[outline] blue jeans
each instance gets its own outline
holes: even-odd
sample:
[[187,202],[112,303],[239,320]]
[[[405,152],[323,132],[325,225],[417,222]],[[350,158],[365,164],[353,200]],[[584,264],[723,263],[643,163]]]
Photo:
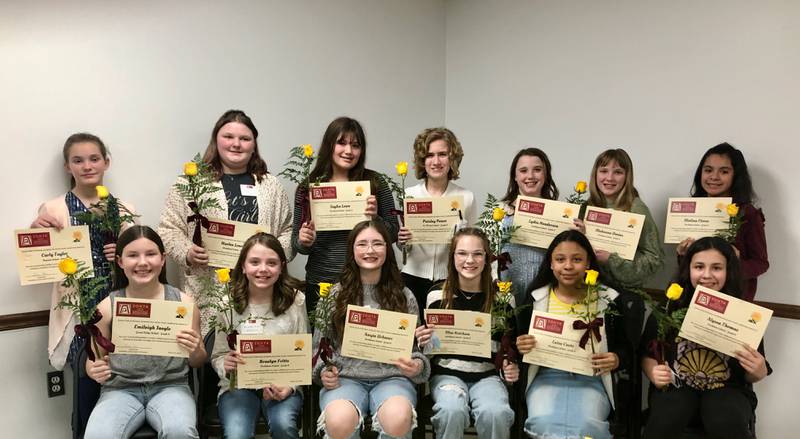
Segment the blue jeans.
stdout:
[[103,387],[99,400],[90,416],[84,439],[128,438],[146,422],[159,433],[159,438],[197,438],[195,401],[187,383],[183,381],[179,383],[164,383],[146,384],[117,389]]
[[227,391],[220,395],[218,403],[219,413],[224,432],[224,438],[239,439],[249,439],[255,436],[255,426],[260,412],[267,421],[272,437],[279,438],[299,438],[297,423],[301,412],[303,400],[302,393],[296,392],[282,401],[264,400],[259,397],[255,390],[245,389],[237,389],[232,391]]
[[457,377],[446,375],[434,375],[431,380],[431,391],[435,403],[433,409],[435,413],[431,420],[438,439],[462,438],[465,430],[470,424],[470,406],[479,438],[492,439],[506,439],[510,437],[510,432],[514,419],[514,413],[510,407],[506,387],[500,378],[495,375],[484,378],[476,382],[467,383]]
[[405,437],[410,438],[413,430],[416,426],[416,413],[414,409],[416,402],[416,390],[413,383],[409,379],[402,377],[393,377],[380,380],[363,380],[339,377],[340,386],[335,389],[330,390],[323,388],[320,393],[320,408],[322,413],[318,421],[318,432],[324,429],[324,412],[327,405],[336,400],[348,400],[355,406],[358,412],[359,420],[358,426],[350,438],[356,439],[360,437],[360,431],[363,424],[363,417],[365,413],[372,413],[372,427],[379,435],[380,439],[392,437],[383,432],[376,414],[383,402],[394,396],[400,396],[406,398],[412,406],[412,425]]
[[544,367],[541,367],[527,391],[526,398],[528,409],[528,418],[525,423],[525,431],[530,437],[554,439],[591,437],[595,439],[611,439],[607,418],[610,414],[611,406],[600,376],[586,376]]

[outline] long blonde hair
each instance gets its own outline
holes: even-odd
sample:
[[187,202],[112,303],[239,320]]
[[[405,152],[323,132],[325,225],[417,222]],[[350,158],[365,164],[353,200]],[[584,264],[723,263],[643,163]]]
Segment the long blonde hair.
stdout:
[[597,181],[597,172],[600,167],[608,165],[611,161],[615,161],[626,172],[624,185],[618,194],[615,200],[608,200],[613,202],[613,208],[624,211],[629,211],[635,198],[639,196],[638,192],[634,186],[633,166],[630,157],[623,149],[618,148],[616,149],[609,149],[601,153],[594,162],[590,177],[590,196],[588,202],[590,206],[605,207],[607,200],[600,190]]

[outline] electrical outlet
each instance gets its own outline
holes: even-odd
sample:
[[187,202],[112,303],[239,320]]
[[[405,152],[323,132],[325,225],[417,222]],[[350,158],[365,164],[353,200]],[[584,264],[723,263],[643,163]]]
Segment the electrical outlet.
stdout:
[[60,396],[65,394],[64,381],[64,376],[63,371],[53,371],[47,373],[48,397]]

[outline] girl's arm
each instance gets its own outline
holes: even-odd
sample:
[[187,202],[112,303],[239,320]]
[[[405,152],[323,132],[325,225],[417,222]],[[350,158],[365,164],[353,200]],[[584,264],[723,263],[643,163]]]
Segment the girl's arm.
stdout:
[[384,225],[386,226],[390,236],[391,242],[396,242],[399,229],[398,217],[390,212],[395,208],[393,195],[388,185],[381,179],[379,179],[377,194],[376,195],[377,200],[378,216],[384,221]]
[[192,329],[184,329],[178,332],[177,338],[179,344],[190,352],[188,360],[190,367],[197,368],[202,366],[208,356],[202,339],[200,327],[200,311],[191,296],[181,292],[181,302],[191,304],[193,308]]
[[625,286],[641,286],[654,274],[661,269],[664,263],[664,255],[657,226],[652,217],[649,210],[638,198],[634,203],[631,212],[645,214],[645,220],[635,256],[632,261],[626,260],[616,254],[611,254],[606,264],[613,278]]
[[[97,345],[99,352],[95,351],[96,360],[92,362],[88,357],[86,360],[85,369],[88,376],[101,385],[105,383],[112,375],[112,371],[109,364],[107,352],[101,346]],[[110,339],[111,317],[111,311],[110,298],[107,297],[97,305],[97,309],[101,314],[101,319],[96,325],[100,332],[105,338]],[[92,343],[91,340],[87,340],[86,343]]]
[[740,260],[743,279],[752,279],[756,278],[767,271],[769,267],[763,212],[751,205],[746,205],[744,208],[744,222],[736,238],[735,245],[740,253]]
[[[305,186],[301,185],[297,185],[294,201],[294,208],[292,220],[291,242],[292,254],[298,253],[301,254],[306,255],[310,254],[311,246],[306,246],[300,243],[299,238],[300,229],[303,225],[301,221],[302,217],[303,202]],[[306,221],[310,221],[311,219],[307,217]]]
[[186,257],[193,244],[189,236],[187,218],[191,213],[185,201],[173,186],[168,193],[163,211],[162,211],[158,228],[158,234],[162,238],[166,251],[170,258],[185,270],[189,267],[187,262]]
[[[295,255],[294,247],[292,243],[293,233],[293,223],[291,207],[287,193],[276,179],[272,180],[277,194],[277,200],[274,201],[274,207],[277,213],[274,224],[271,227],[275,236],[277,237],[283,248],[289,261],[293,259]],[[263,178],[270,178],[270,176],[266,176]],[[266,199],[264,202],[268,202]]]

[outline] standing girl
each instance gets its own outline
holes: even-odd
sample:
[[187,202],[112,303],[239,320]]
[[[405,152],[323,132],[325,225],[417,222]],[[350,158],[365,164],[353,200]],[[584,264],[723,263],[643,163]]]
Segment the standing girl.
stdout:
[[91,415],[87,427],[85,438],[128,438],[146,422],[163,437],[197,438],[195,402],[187,381],[189,367],[201,367],[207,356],[200,334],[199,312],[191,297],[166,284],[165,251],[160,237],[148,226],[132,226],[120,235],[116,251],[115,280],[114,291],[97,306],[102,316],[97,326],[104,337],[111,339],[114,301],[131,298],[181,302],[194,308],[191,328],[178,330],[175,342],[188,353],[188,358],[107,353],[101,350],[95,362],[87,359],[85,368],[88,375],[103,386],[100,398]]
[[[610,439],[608,417],[615,404],[615,391],[611,374],[632,358],[633,346],[628,342],[625,333],[624,315],[614,315],[606,314],[607,307],[619,297],[619,293],[599,283],[599,299],[588,304],[602,319],[607,334],[595,346],[598,352],[591,357],[596,374],[592,377],[534,365],[528,366],[526,398],[529,416],[525,424],[525,432],[532,437],[563,438],[583,437],[587,436],[597,439]],[[526,304],[532,304],[533,310],[575,317],[587,311],[587,304],[579,302],[586,297],[587,288],[584,282],[586,271],[599,269],[595,253],[586,237],[580,231],[568,230],[556,236],[547,251],[536,278],[530,286]],[[537,347],[535,336],[526,334],[517,337],[517,348],[524,355]],[[526,312],[520,322],[520,328],[529,328],[532,312]],[[623,306],[616,306],[617,313],[625,313]]]
[[[308,333],[309,328],[303,293],[297,290],[302,285],[288,274],[287,259],[281,244],[273,235],[258,232],[245,242],[231,277],[235,305],[234,322],[240,322],[236,328],[239,334],[262,334],[266,335]],[[236,370],[238,364],[244,364],[245,360],[234,350],[230,350],[225,332],[217,332],[211,361],[220,378],[219,412],[226,438],[237,439],[248,439],[254,436],[257,418],[260,412],[268,422],[272,437],[289,438],[298,438],[297,421],[300,417],[303,399],[300,389],[287,386],[269,385],[263,388],[261,393],[248,389],[229,390],[228,374]]]
[[[96,187],[103,184],[104,175],[110,164],[110,157],[107,148],[100,138],[88,133],[75,133],[68,138],[63,146],[64,168],[71,177],[71,190],[64,195],[40,205],[38,215],[30,227],[51,227],[59,229],[70,226],[87,224],[75,216],[89,212],[89,206],[99,201]],[[55,308],[67,292],[60,282],[53,285],[50,310],[48,353],[51,365],[60,370],[66,363],[78,358],[78,351],[86,340],[81,337],[75,337],[74,328],[76,322],[70,310]],[[106,298],[111,288],[111,264],[114,260],[116,245],[112,243],[105,244],[105,237],[98,224],[89,224],[93,272],[99,276],[107,276],[108,282],[95,299],[96,303]],[[75,428],[80,434],[84,429],[90,413],[99,396],[100,386],[93,380],[84,376],[79,379],[78,388],[78,418],[80,422]],[[120,202],[129,212],[133,212],[133,206]],[[73,370],[78,370],[82,365],[73,365]],[[119,215],[119,210],[108,214]]]
[[333,306],[331,322],[323,332],[318,327],[314,332],[314,348],[316,352],[323,337],[333,340],[334,347],[330,367],[320,360],[313,369],[313,380],[324,388],[320,391],[320,408],[322,412],[318,420],[318,429],[332,439],[359,438],[364,415],[372,412],[372,428],[379,433],[380,438],[402,437],[408,438],[416,424],[416,384],[426,382],[430,374],[430,365],[426,357],[415,349],[411,358],[399,358],[393,365],[345,357],[340,352],[347,308],[349,304],[418,315],[418,307],[413,295],[403,284],[391,247],[390,236],[383,221],[363,221],[355,226],[348,236],[346,262],[339,282],[330,289]]
[[[515,383],[520,375],[518,365],[504,360],[502,379],[497,373],[492,359],[459,355],[435,355],[432,361],[432,378],[430,384],[434,402],[434,415],[431,420],[438,438],[461,438],[470,423],[470,414],[474,419],[479,438],[494,439],[509,438],[515,415],[509,404],[508,392],[505,383]],[[453,238],[450,247],[447,279],[442,290],[432,291],[427,297],[428,309],[450,309],[491,313],[495,295],[500,294],[493,279],[491,265],[487,262],[491,255],[488,239],[483,232],[476,228],[469,227],[459,230]],[[418,327],[415,332],[420,347],[429,344],[435,329],[432,325]],[[493,356],[499,350],[500,333],[492,339]]]
[[[650,391],[650,414],[645,430],[645,438],[651,439],[680,437],[691,420],[699,416],[706,433],[712,438],[741,439],[753,437],[751,431],[757,400],[751,384],[759,381],[773,372],[764,357],[763,341],[757,350],[745,344],[734,358],[679,337],[673,331],[667,339],[675,341],[667,344],[665,363],[660,365],[655,358],[660,355],[643,348],[646,353],[642,360],[642,369],[655,387],[666,391]],[[738,298],[742,297],[740,266],[733,247],[719,237],[704,237],[690,245],[681,261],[676,282],[685,289],[675,309],[688,307],[694,289],[700,285]],[[651,317],[647,323],[642,343],[647,346],[654,345],[658,331],[656,321]]]
[[[755,195],[745,159],[741,151],[726,142],[710,148],[703,156],[695,173],[691,195],[695,197],[732,197],[732,201],[737,204],[743,215],[743,224],[737,235],[734,244],[734,250],[740,262],[742,279],[744,284],[742,300],[753,301],[757,288],[757,278],[769,269],[764,223],[765,219],[762,210],[754,206]],[[677,246],[678,256],[684,256],[688,247],[694,240],[686,239]]]
[[645,215],[645,220],[634,258],[633,260],[627,260],[614,253],[610,253],[604,250],[595,250],[597,260],[611,285],[620,288],[640,287],[663,266],[664,256],[658,229],[647,206],[639,197],[638,192],[634,186],[633,167],[630,157],[623,149],[609,149],[600,154],[595,161],[590,178],[590,195],[588,205]]
[[[398,225],[397,217],[392,214],[394,207],[392,192],[376,172],[365,168],[367,146],[364,131],[357,120],[347,117],[340,117],[331,122],[324,134],[320,147],[318,159],[309,177],[309,181],[342,182],[366,180],[370,182],[371,195],[368,197],[365,215],[374,220],[384,223],[389,234],[388,245],[396,240]],[[308,310],[314,310],[319,296],[319,282],[335,283],[339,278],[345,263],[345,256],[349,250],[346,245],[349,231],[324,231],[316,232],[313,221],[309,218],[303,220],[304,193],[309,189],[301,184],[296,190],[292,236],[292,247],[300,254],[308,255],[306,266],[306,297]]]
[[[413,147],[416,178],[424,180],[416,185],[406,189],[405,193],[407,197],[422,198],[452,196],[463,196],[463,204],[459,209],[462,214],[462,225],[473,224],[477,218],[476,208],[473,193],[452,182],[459,178],[459,168],[463,155],[463,150],[459,141],[451,131],[445,128],[429,128],[420,133],[416,138]],[[418,304],[423,304],[430,289],[434,284],[445,279],[448,265],[448,245],[430,244],[407,244],[412,238],[412,234],[406,227],[401,227],[398,236],[398,245],[406,247],[408,256],[402,274],[406,286],[413,292]]]
[[[507,192],[501,201],[505,203],[504,207],[507,214],[503,221],[504,228],[510,228],[513,224],[516,201],[519,195],[554,200],[558,200],[559,192],[552,177],[552,169],[548,156],[541,150],[537,148],[524,148],[517,153],[511,163]],[[520,244],[508,243],[502,247],[502,252],[507,252],[511,259],[508,269],[500,273],[502,281],[512,281],[512,289],[517,304],[524,303],[528,285],[535,278],[544,256],[545,250]]]
[[[206,217],[258,224],[266,232],[272,234],[278,238],[287,254],[290,254],[291,212],[288,197],[277,178],[268,173],[266,163],[260,156],[257,143],[258,131],[250,118],[241,110],[229,110],[222,115],[214,126],[209,143],[202,160],[213,169],[216,190],[212,195],[217,201],[220,208],[202,212]],[[187,202],[174,186],[168,194],[159,224],[159,233],[163,236],[168,255],[180,266],[181,284],[186,292],[196,298],[198,304],[204,304],[204,299],[200,293],[199,276],[210,275],[208,254],[204,248],[196,245],[192,241],[193,224],[186,221],[192,214]],[[203,334],[207,332],[206,314],[205,310],[202,321]]]

